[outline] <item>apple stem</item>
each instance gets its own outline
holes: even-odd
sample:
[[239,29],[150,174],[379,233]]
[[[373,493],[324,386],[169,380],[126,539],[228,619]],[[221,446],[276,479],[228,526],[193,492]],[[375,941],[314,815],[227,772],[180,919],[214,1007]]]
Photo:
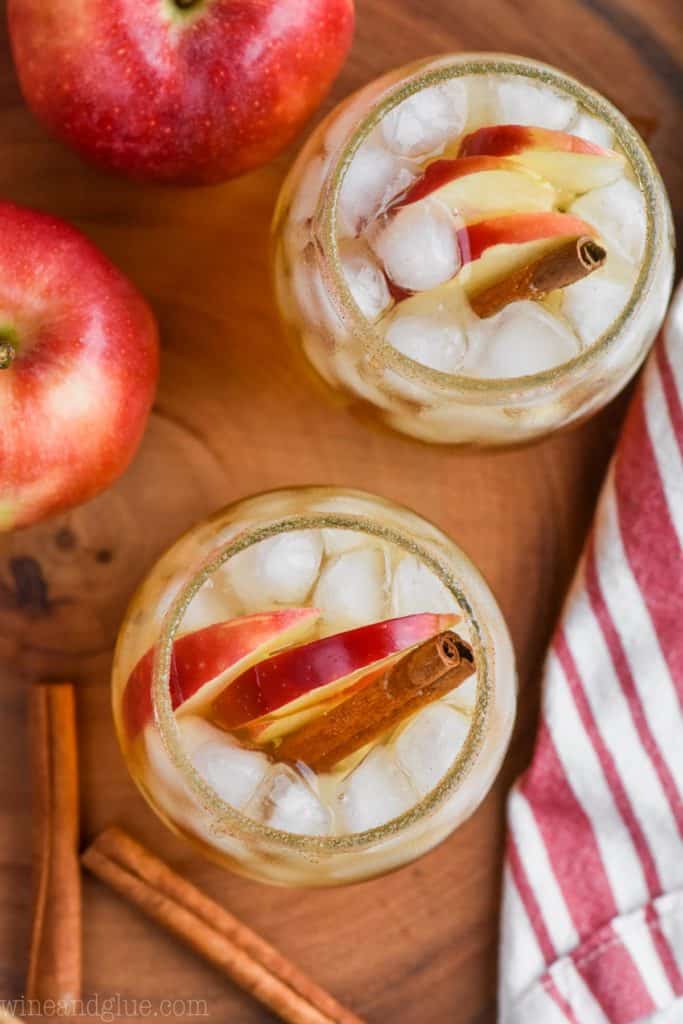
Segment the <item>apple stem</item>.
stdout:
[[8,340],[0,340],[0,370],[9,368],[16,357],[17,351],[15,345]]
[[182,10],[186,10],[193,6],[197,3],[197,0],[174,0],[176,6]]

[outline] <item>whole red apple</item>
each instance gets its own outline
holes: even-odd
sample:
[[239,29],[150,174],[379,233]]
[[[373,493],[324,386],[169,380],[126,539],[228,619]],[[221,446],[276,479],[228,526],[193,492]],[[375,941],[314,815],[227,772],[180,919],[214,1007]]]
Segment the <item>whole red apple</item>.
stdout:
[[24,526],[92,497],[113,481],[126,468],[140,441],[154,396],[159,360],[157,328],[150,308],[132,285],[83,234],[59,219],[0,201],[0,525],[0,531]]
[[338,72],[350,46],[355,18],[352,0],[48,0],[8,0],[10,36],[25,101],[53,134],[74,147],[82,156],[108,168],[147,180],[192,184],[216,183],[265,163],[289,143],[321,101]]

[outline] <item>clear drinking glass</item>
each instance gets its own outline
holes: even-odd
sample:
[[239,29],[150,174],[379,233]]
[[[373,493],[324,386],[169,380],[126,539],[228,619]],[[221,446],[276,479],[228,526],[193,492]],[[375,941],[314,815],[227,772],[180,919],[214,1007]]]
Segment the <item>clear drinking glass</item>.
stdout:
[[[314,886],[343,884],[385,873],[424,853],[451,833],[478,806],[495,778],[509,741],[516,705],[516,680],[511,640],[495,599],[475,567],[445,534],[411,511],[362,492],[313,487],[267,493],[235,503],[187,533],[159,561],[135,595],[120,632],[113,669],[113,707],[121,747],[135,782],[160,818],[218,862],[238,872],[269,883]],[[284,743],[300,741],[305,729],[329,722],[334,710],[360,700],[364,726],[372,719],[369,678],[385,680],[383,666],[396,664],[429,637],[452,628],[470,650],[477,670],[451,691],[449,682],[438,698],[419,705],[337,764],[319,771],[301,758],[283,759]],[[280,668],[288,657],[291,673],[286,679]]]
[[[330,391],[399,431],[429,442],[486,445],[520,444],[584,419],[606,404],[635,373],[661,325],[670,293],[673,268],[672,220],[665,189],[648,149],[624,116],[601,96],[560,71],[532,60],[497,54],[459,54],[422,61],[386,74],[338,106],[309,138],[283,186],[274,220],[274,272],[278,304],[295,349]],[[583,280],[554,288],[537,299],[522,298],[485,317],[474,312],[483,280],[493,283],[584,229],[606,252],[606,263]],[[450,161],[448,173],[463,175],[449,190],[422,195],[415,189],[435,161]],[[571,227],[566,217],[579,217],[585,227]],[[476,234],[481,256],[468,243]]]

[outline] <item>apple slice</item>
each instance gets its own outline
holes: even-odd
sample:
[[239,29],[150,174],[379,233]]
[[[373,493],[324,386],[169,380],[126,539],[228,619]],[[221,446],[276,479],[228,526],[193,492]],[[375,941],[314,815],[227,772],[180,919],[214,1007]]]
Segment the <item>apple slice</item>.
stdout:
[[352,695],[369,685],[379,676],[385,672],[406,653],[404,649],[354,674],[351,680],[347,677],[340,679],[337,687],[330,685],[327,692],[334,691],[331,696],[313,703],[299,705],[297,701],[293,702],[300,710],[290,711],[288,707],[282,710],[253,720],[237,730],[237,734],[245,743],[262,747],[278,742],[291,733],[299,729],[314,719],[329,712]]
[[488,249],[501,245],[516,246],[531,242],[553,240],[584,236],[595,237],[597,233],[590,223],[572,215],[555,212],[520,213],[482,220],[458,230],[457,235],[463,265],[480,259]]
[[[255,660],[265,657],[276,649],[303,639],[320,618],[320,612],[314,608],[290,608],[239,617],[186,634],[175,641],[171,660],[170,687],[173,708],[188,712],[209,701],[233,678],[241,673]],[[149,649],[138,662],[127,681],[122,700],[122,714],[124,727],[129,738],[135,738],[153,716],[151,688],[154,654],[154,649]]]
[[294,715],[350,689],[367,674],[369,667],[376,668],[398,654],[448,628],[460,618],[452,614],[423,613],[374,623],[282,651],[250,667],[214,700],[211,711],[214,722],[228,731],[253,723],[255,736],[275,717]]
[[507,158],[492,156],[466,156],[461,158],[436,160],[428,165],[422,176],[404,195],[394,208],[401,208],[430,196],[438,199],[467,220],[475,216],[499,212],[527,210],[532,211],[552,210],[556,200],[556,190],[538,174]]
[[619,157],[617,153],[579,136],[558,130],[517,124],[486,125],[467,135],[462,139],[458,151],[458,156],[490,156],[505,157],[516,156],[530,148],[579,153],[586,155]]
[[611,183],[622,175],[626,164],[625,157],[621,154],[565,132],[520,125],[495,125],[481,128],[465,137],[460,145],[459,157],[487,156],[492,157],[511,157],[536,172],[567,196],[579,194]]

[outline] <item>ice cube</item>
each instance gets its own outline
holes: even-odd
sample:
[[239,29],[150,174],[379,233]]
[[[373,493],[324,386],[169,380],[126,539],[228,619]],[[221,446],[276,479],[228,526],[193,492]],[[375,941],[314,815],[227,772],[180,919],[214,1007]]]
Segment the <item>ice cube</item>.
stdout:
[[611,128],[603,121],[596,117],[580,111],[576,118],[567,130],[572,134],[607,149],[613,148],[614,134]]
[[322,534],[325,552],[328,556],[335,556],[361,547],[367,542],[367,538],[359,531],[333,528],[323,528]]
[[449,82],[432,86],[410,96],[387,113],[382,121],[381,130],[384,142],[393,152],[411,157],[422,156],[436,152],[462,132],[467,118],[467,95],[463,81],[455,79]]
[[481,320],[470,329],[467,368],[474,376],[485,378],[504,378],[534,374],[558,365],[576,356],[580,349],[578,339],[565,323],[536,302],[524,300],[511,303],[494,316]]
[[322,154],[314,157],[309,161],[300,178],[290,209],[290,216],[295,223],[300,223],[311,218],[315,212],[324,178],[329,166],[329,161],[324,159]]
[[340,555],[323,569],[313,596],[312,604],[321,611],[328,626],[339,631],[383,619],[385,615],[387,602],[387,569],[385,552],[377,546],[367,546]]
[[[257,773],[257,762],[265,761],[265,766],[256,781],[254,789],[268,769],[268,760],[262,754],[236,749],[233,741],[226,734],[198,716],[190,716],[178,722],[183,750],[190,757],[196,769],[219,794],[222,798],[237,808],[243,807],[243,797]],[[148,726],[145,731],[145,744],[149,765],[145,783],[150,794],[159,807],[177,824],[213,847],[217,846],[235,854],[241,852],[235,839],[216,832],[205,811],[198,803],[169,757],[156,726]],[[234,753],[250,756],[249,764],[242,758],[232,760]]]
[[316,581],[322,557],[323,547],[320,532],[316,530],[293,530],[259,542],[237,555],[228,563],[233,587],[238,597],[247,611],[264,610],[277,604],[298,605],[302,604]]
[[416,801],[417,795],[410,781],[388,749],[383,746],[376,746],[356,769],[347,776],[340,789],[339,798],[340,806],[339,817],[345,832],[358,832],[381,825],[408,810]]
[[169,793],[171,797],[183,799],[187,797],[181,776],[169,757],[158,729],[154,724],[146,726],[144,733],[144,745],[148,766],[148,772],[156,784],[156,788]]
[[183,633],[201,629],[218,622],[226,621],[237,616],[241,613],[241,608],[230,583],[228,572],[225,568],[221,568],[209,578],[196,594],[188,606],[181,621],[179,632]]
[[292,266],[291,277],[291,286],[294,297],[302,316],[310,323],[320,327],[336,336],[341,336],[344,331],[342,322],[327,294],[320,272],[314,264],[310,251],[304,251]]
[[199,745],[192,755],[192,760],[195,767],[222,799],[238,810],[244,808],[264,778],[269,769],[269,760],[265,754],[242,748],[226,733],[217,729],[212,729],[214,735]]
[[334,155],[348,140],[381,92],[386,88],[386,80],[378,79],[363,88],[344,101],[335,111],[331,117],[324,138],[325,149],[330,155]]
[[391,595],[391,610],[393,616],[400,616],[430,612],[446,613],[459,611],[459,606],[454,596],[425,564],[414,555],[405,555],[394,572]]
[[154,594],[154,601],[151,610],[145,613],[144,620],[153,631],[153,642],[157,641],[159,625],[167,614],[175,600],[179,595],[180,591],[187,582],[187,570],[184,566],[181,571],[170,574],[161,582],[161,588],[158,593]]
[[467,91],[468,101],[468,114],[466,130],[471,131],[478,129],[483,125],[492,124],[496,122],[498,114],[497,109],[497,100],[493,85],[493,79],[487,75],[470,75],[463,79]]
[[[189,793],[186,789],[183,778],[169,756],[159,731],[156,725],[147,725],[144,734],[144,743],[150,771],[159,784],[160,788],[179,798],[189,799]],[[188,716],[178,720],[181,744],[184,753],[191,758],[196,750],[202,745],[215,739],[215,734],[219,731],[205,720],[197,716]]]
[[201,818],[201,813],[194,804],[181,776],[169,758],[156,725],[148,725],[144,733],[144,744],[147,761],[147,766],[144,776],[144,786],[149,795],[164,813],[173,821],[181,824],[190,817]]
[[397,156],[369,139],[360,146],[347,169],[340,191],[338,209],[338,229],[340,236],[356,236],[375,217],[385,208],[394,197],[405,190],[416,179],[416,169],[409,161]]
[[392,301],[385,276],[372,254],[364,244],[354,241],[346,241],[340,245],[340,255],[342,270],[351,293],[362,314],[370,321],[376,320]]
[[456,226],[450,210],[438,200],[426,199],[409,205],[389,214],[372,234],[371,243],[391,280],[401,287],[411,291],[420,291],[432,288],[452,278],[460,267],[460,253],[456,236]]
[[569,212],[587,221],[598,230],[608,250],[612,249],[632,263],[639,264],[642,259],[646,233],[646,217],[644,199],[638,187],[624,176],[613,183],[594,189],[577,199],[569,208]]
[[286,765],[275,765],[270,771],[248,808],[248,813],[270,827],[292,833],[307,835],[327,835],[332,830],[332,816],[329,810],[321,801],[308,783],[296,772]]
[[535,82],[520,76],[510,76],[497,79],[495,83],[497,98],[499,123],[526,125],[558,130],[563,130],[568,126],[576,110],[576,103],[572,98],[561,94],[548,85]]
[[435,787],[452,765],[464,742],[469,730],[470,724],[468,717],[439,701],[426,707],[416,714],[401,731],[394,743],[398,764],[411,779],[420,797]]
[[421,364],[446,373],[458,373],[463,366],[467,349],[467,341],[465,331],[461,323],[441,306],[437,306],[432,314],[415,315],[398,313],[390,322],[386,331],[386,340],[401,353]]
[[634,280],[622,277],[612,277],[608,259],[608,265],[566,288],[563,294],[562,313],[571,323],[584,344],[588,345],[596,341],[611,325],[617,318],[626,304],[632,291]]
[[287,298],[281,299],[283,284],[286,280],[287,272],[299,258],[302,253],[310,243],[311,235],[311,230],[308,222],[303,221],[298,223],[289,219],[285,224],[282,236],[282,247],[278,255],[278,273],[275,281],[276,293],[281,306],[289,303]]
[[209,722],[197,715],[192,715],[178,720],[178,728],[180,732],[182,748],[188,756],[192,757],[198,748],[205,743],[225,735],[222,730],[219,730]]
[[377,369],[357,345],[340,346],[334,356],[333,363],[334,372],[338,382],[352,394],[365,401],[380,408],[391,408],[391,399],[380,386]]

